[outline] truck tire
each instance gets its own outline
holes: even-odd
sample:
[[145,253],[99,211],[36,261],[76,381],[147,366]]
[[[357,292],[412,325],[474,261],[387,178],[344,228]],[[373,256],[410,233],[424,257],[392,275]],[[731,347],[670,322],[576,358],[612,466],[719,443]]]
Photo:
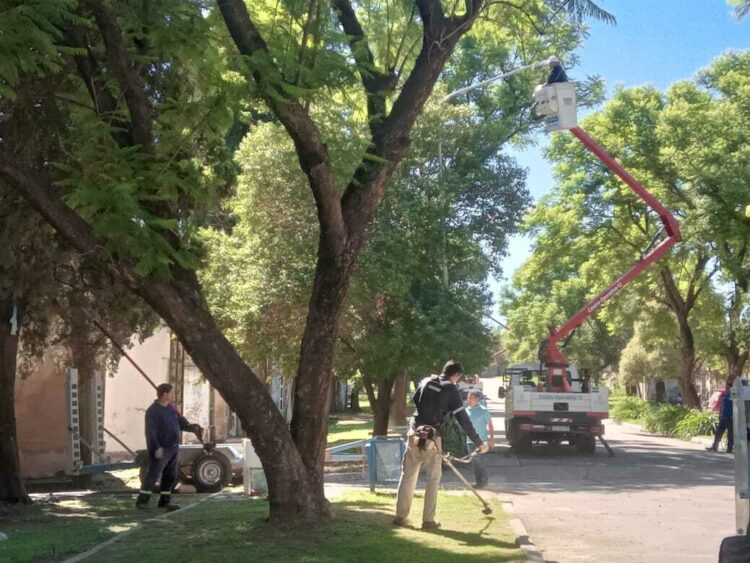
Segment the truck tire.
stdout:
[[581,435],[577,437],[575,445],[576,445],[576,449],[579,453],[590,454],[594,454],[596,446],[596,439],[594,435]]
[[191,469],[191,473],[192,479],[197,491],[203,493],[211,493],[220,491],[231,479],[232,474],[231,465],[228,459],[223,455],[216,452],[209,454],[204,453],[197,457],[193,463]]
[[719,563],[750,563],[750,537],[746,536],[733,536],[724,538],[720,546],[719,559]]

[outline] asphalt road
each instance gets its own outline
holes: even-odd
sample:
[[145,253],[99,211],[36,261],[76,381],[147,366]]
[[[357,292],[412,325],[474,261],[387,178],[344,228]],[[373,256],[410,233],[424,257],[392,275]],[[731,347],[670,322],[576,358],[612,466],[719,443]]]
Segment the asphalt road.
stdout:
[[[595,455],[582,455],[565,445],[555,449],[543,444],[535,446],[531,453],[520,457],[509,455],[504,433],[503,404],[495,399],[488,404],[494,419],[497,447],[485,458],[490,474],[490,489],[514,505],[515,511],[547,561],[564,563],[573,562],[631,563],[642,562],[716,562],[721,539],[734,531],[733,461],[731,455],[706,452],[703,444],[653,436],[632,425],[617,425],[607,420],[604,434],[617,455],[610,458],[599,443]],[[497,381],[484,380],[485,393],[491,398],[497,397]]]

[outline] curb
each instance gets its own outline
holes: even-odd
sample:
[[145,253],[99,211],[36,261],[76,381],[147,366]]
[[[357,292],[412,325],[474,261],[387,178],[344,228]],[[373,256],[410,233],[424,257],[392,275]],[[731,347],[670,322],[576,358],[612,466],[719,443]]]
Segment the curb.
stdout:
[[514,506],[511,502],[506,501],[502,503],[502,508],[509,517],[509,523],[513,531],[517,536],[516,541],[519,547],[525,554],[530,562],[537,563],[546,563],[542,554],[531,539],[522,521],[517,517]]
[[706,435],[702,435],[694,436],[688,440],[684,439],[650,432],[646,430],[641,426],[632,422],[627,422],[625,421],[617,423],[610,419],[612,424],[630,429],[650,436],[668,438],[678,440],[684,442],[707,445],[711,445],[713,442],[713,437]]

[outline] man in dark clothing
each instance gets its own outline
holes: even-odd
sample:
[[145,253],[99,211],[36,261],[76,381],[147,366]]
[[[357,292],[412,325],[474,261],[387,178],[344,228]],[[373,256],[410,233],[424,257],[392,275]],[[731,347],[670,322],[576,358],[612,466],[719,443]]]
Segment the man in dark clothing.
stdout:
[[480,453],[486,453],[489,448],[478,435],[465,411],[459,390],[456,385],[462,374],[462,365],[452,360],[445,364],[441,376],[434,375],[423,380],[412,399],[417,409],[410,422],[410,428],[407,435],[407,448],[402,461],[402,470],[398,489],[396,515],[392,524],[399,526],[405,526],[411,507],[420,469],[424,463],[427,475],[422,529],[434,529],[440,526],[434,519],[436,508],[437,494],[442,472],[442,446],[440,432],[444,416],[449,413],[453,414],[466,433],[476,445]]
[[727,383],[726,387],[720,401],[719,423],[718,423],[714,438],[714,444],[706,449],[710,451],[718,451],[718,446],[726,430],[728,434],[728,439],[726,453],[732,453],[734,444],[733,417],[731,393],[731,384]]
[[146,438],[149,461],[148,471],[142,483],[136,503],[136,507],[143,509],[147,508],[155,483],[160,480],[160,498],[157,506],[170,510],[176,510],[180,507],[170,503],[172,488],[177,479],[179,469],[178,458],[178,453],[181,431],[193,432],[202,440],[203,429],[197,424],[190,424],[177,410],[171,403],[172,399],[172,385],[164,383],[157,387],[157,400],[147,409],[145,419]]

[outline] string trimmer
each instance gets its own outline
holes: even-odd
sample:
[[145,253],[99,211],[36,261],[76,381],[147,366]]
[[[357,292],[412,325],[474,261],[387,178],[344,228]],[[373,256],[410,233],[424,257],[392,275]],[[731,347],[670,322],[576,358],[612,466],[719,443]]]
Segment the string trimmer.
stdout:
[[443,460],[465,486],[468,489],[478,498],[484,507],[482,513],[487,515],[492,514],[492,509],[489,505],[469,482],[457,469],[453,464],[453,462],[464,464],[468,464],[472,462],[474,456],[480,455],[478,450],[476,450],[469,455],[462,458],[457,458],[449,453],[444,453],[442,456]]

